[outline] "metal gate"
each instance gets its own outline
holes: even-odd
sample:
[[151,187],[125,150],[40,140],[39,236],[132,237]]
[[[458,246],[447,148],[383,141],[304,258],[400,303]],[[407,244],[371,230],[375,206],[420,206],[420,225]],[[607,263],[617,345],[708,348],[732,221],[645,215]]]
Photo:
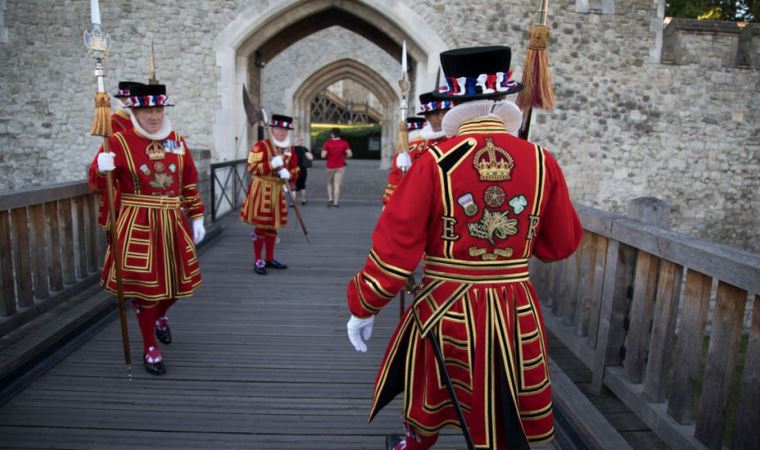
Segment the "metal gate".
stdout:
[[244,200],[251,175],[247,171],[247,159],[240,159],[231,161],[211,164],[211,189],[212,211],[212,221],[216,221],[236,210],[241,206]]

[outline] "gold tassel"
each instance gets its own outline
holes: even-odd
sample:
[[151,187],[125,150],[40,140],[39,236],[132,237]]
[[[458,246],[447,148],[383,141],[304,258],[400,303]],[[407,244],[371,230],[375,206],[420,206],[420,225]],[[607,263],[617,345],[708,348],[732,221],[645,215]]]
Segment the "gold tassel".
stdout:
[[399,131],[397,139],[396,149],[395,154],[402,153],[400,152],[408,151],[409,144],[408,143],[408,128],[406,120],[402,120],[399,127]]
[[95,99],[95,112],[90,132],[94,136],[110,137],[112,134],[110,98],[106,92],[97,92]]
[[544,25],[531,25],[529,45],[524,64],[522,82],[524,88],[518,95],[517,104],[524,112],[529,108],[535,108],[547,110],[554,108],[554,96],[548,62],[547,44],[550,30]]

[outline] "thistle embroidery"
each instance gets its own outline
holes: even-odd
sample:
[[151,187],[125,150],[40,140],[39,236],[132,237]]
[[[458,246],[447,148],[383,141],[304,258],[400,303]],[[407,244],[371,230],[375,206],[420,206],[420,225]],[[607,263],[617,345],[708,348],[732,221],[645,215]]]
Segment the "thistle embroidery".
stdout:
[[494,236],[499,239],[505,239],[518,233],[517,227],[518,223],[516,219],[511,219],[507,217],[508,211],[490,211],[486,209],[479,222],[468,223],[468,232],[473,237],[486,240],[493,245],[495,245]]

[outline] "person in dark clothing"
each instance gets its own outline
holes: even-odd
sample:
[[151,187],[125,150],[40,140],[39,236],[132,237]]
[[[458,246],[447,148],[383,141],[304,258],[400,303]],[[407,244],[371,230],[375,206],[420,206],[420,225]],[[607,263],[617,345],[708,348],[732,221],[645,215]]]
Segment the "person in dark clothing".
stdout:
[[306,183],[308,168],[311,167],[313,159],[313,155],[309,149],[303,145],[303,138],[298,137],[295,141],[295,145],[294,149],[297,155],[300,171],[299,175],[295,183],[295,196],[297,197],[300,192],[302,206],[306,204]]

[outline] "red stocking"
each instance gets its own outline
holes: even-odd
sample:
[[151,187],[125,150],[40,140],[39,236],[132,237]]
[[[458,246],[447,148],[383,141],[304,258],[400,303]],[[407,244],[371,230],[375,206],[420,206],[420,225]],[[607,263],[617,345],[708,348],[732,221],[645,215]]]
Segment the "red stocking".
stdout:
[[176,298],[171,298],[173,299],[169,299],[157,302],[159,304],[156,306],[157,312],[157,325],[163,329],[168,325],[168,321],[166,318],[166,314],[168,310],[177,300]]
[[155,335],[155,324],[158,317],[159,308],[157,302],[135,299],[134,301],[138,322],[143,339],[144,349],[144,353],[148,353],[149,346],[157,348],[157,346]]
[[406,443],[405,450],[428,450],[435,444],[438,438],[438,432],[429,436],[423,436],[416,432],[407,422],[404,423],[405,431],[405,439]]
[[269,232],[267,236],[265,241],[267,257],[266,261],[271,262],[274,258],[274,250],[276,235],[277,234],[273,232]]
[[254,248],[255,258],[256,261],[263,260],[262,256],[262,252],[266,238],[266,231],[261,229],[255,229],[256,238],[253,244]]

